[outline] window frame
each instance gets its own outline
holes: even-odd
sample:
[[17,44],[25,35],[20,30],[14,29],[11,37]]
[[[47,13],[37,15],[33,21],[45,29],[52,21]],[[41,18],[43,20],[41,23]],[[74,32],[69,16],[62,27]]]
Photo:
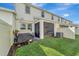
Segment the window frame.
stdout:
[[41,17],[43,17],[44,19],[45,15],[43,10],[41,13]]
[[25,8],[26,14],[30,14],[30,6],[26,5]]
[[54,20],[54,16],[52,15],[51,19]]
[[26,24],[22,23],[20,27],[21,30],[25,30],[26,28]]
[[61,20],[58,16],[58,22],[61,22]]
[[[27,25],[27,29],[31,31],[32,31],[32,24],[28,24]],[[28,26],[30,25],[31,27]]]

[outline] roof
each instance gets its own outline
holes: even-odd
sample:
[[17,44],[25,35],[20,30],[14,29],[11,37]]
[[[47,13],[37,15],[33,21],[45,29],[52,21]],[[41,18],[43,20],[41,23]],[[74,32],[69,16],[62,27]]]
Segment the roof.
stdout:
[[[29,5],[33,7],[46,12],[52,15],[54,15],[58,17],[68,21],[71,22],[73,22],[69,20],[57,15],[46,10],[39,7],[33,5],[29,3]],[[24,4],[26,4],[25,2]]]
[[0,6],[0,10],[13,13],[15,14],[17,13],[13,10],[1,7]]

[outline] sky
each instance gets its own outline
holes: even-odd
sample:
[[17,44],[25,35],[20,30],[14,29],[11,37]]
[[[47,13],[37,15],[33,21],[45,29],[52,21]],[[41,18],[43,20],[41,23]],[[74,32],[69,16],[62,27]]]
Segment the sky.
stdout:
[[[49,11],[50,12],[65,18],[72,21],[74,22],[72,23],[79,24],[79,4],[77,3],[32,3],[32,4],[41,8]],[[15,8],[13,4],[11,3],[0,3],[0,7],[2,7],[14,10]]]

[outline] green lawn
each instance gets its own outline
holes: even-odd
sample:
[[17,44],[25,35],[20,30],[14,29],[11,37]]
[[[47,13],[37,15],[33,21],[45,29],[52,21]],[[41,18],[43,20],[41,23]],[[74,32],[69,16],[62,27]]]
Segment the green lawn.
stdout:
[[56,38],[48,37],[44,37],[46,38],[38,41],[36,41],[28,45],[26,45],[22,47],[17,49],[16,51],[16,55],[19,56],[65,56],[63,55],[68,56],[78,56],[79,54],[79,36],[76,36],[76,40],[64,38]]

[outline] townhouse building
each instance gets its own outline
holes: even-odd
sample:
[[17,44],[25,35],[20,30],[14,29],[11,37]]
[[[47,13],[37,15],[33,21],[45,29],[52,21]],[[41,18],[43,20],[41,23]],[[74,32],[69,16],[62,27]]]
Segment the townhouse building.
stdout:
[[44,10],[35,6],[31,4],[26,3],[28,4],[21,3],[19,4],[13,4],[15,5],[16,15],[16,19],[17,17],[16,22],[16,29],[22,32],[24,32],[25,30],[25,32],[34,34],[35,37],[39,37],[41,39],[45,38],[43,37],[47,35],[49,36],[62,37],[64,37],[74,39],[75,39],[75,27],[73,25],[72,21],[64,19],[64,18],[49,12],[46,10]]

